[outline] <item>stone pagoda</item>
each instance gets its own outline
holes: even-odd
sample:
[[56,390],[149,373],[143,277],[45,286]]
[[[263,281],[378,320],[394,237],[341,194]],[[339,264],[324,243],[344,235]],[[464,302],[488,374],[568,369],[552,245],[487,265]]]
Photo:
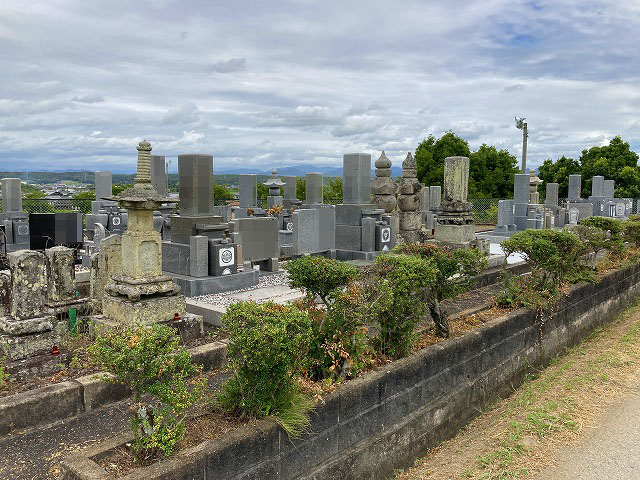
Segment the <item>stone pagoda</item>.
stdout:
[[150,323],[171,320],[175,314],[185,315],[185,297],[179,294],[179,288],[170,277],[162,274],[161,236],[153,227],[153,212],[164,202],[169,200],[158,195],[151,183],[151,144],[143,140],[138,146],[137,174],[134,187],[125,190],[118,196],[108,198],[119,203],[128,213],[128,227],[121,238],[122,266],[120,275],[113,276],[105,288],[106,292],[103,301],[103,314],[111,320],[130,323],[135,322]]
[[417,180],[417,165],[415,160],[411,153],[409,152],[402,164],[402,178],[399,187],[399,193],[397,201],[398,207],[400,211],[399,220],[399,234],[406,243],[419,243],[421,240],[420,235],[422,224],[420,209],[420,200],[419,193],[422,187],[421,183]]
[[269,188],[267,199],[267,208],[284,205],[283,198],[281,195],[281,188],[286,184],[277,176],[277,170],[273,168],[272,172],[272,176],[263,184]]
[[371,183],[371,190],[373,194],[373,202],[385,210],[385,213],[390,213],[395,210],[397,204],[396,195],[397,186],[391,177],[392,174],[391,169],[392,163],[383,150],[380,156],[375,163],[375,178]]

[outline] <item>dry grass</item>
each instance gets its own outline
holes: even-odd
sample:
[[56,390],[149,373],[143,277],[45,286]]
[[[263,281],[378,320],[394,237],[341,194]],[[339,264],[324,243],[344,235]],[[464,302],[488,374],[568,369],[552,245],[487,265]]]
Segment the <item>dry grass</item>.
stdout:
[[510,397],[501,401],[481,415],[452,439],[431,450],[410,469],[397,475],[398,480],[414,480],[475,479],[490,480],[530,478],[544,467],[556,462],[554,455],[559,446],[576,442],[585,430],[594,425],[598,418],[608,406],[619,400],[635,385],[640,367],[640,307],[636,306],[626,311],[605,327],[596,330],[578,346],[570,349],[566,355],[556,358],[547,369],[530,375]]

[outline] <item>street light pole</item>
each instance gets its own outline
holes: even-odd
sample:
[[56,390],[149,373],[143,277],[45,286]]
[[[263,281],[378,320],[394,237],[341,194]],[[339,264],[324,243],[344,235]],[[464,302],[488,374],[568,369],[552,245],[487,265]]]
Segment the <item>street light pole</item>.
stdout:
[[522,160],[521,167],[522,173],[526,173],[526,158],[527,148],[528,128],[527,124],[524,120],[526,118],[515,117],[515,123],[517,128],[523,130],[523,139],[522,156]]

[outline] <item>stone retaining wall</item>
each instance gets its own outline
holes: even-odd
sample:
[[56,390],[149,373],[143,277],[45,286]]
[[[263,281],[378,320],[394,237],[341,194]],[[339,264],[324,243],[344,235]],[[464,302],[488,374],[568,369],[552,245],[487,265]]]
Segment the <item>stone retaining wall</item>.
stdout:
[[[520,383],[527,365],[542,365],[569,346],[578,342],[595,327],[612,319],[615,313],[631,303],[640,292],[640,265],[605,275],[600,283],[575,286],[568,297],[562,301],[553,317],[546,319],[541,335],[534,311],[522,309],[492,321],[460,337],[436,344],[346,384],[327,397],[312,415],[311,432],[291,444],[285,432],[268,419],[236,430],[219,439],[205,442],[172,458],[122,477],[128,479],[204,479],[209,478],[242,479],[383,479],[393,475],[394,470],[412,465],[415,459],[443,440],[452,436],[487,404]],[[127,440],[122,438],[110,441],[69,457],[63,463],[64,479],[108,479],[93,460]]]

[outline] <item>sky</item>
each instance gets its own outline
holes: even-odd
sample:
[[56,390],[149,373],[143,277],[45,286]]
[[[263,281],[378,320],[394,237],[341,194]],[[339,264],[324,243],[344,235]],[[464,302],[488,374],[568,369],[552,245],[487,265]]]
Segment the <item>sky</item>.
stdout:
[[0,170],[76,169],[134,171],[137,144],[142,138],[151,142],[154,154],[165,155],[174,164],[179,153],[205,153],[214,155],[214,170],[235,167],[264,169],[308,163],[341,167],[344,152],[370,152],[375,160],[383,149],[396,165],[430,133],[438,137],[450,129],[468,141],[473,151],[483,143],[507,149],[520,159],[523,133],[514,127],[514,115],[525,117],[529,127],[528,166],[564,155],[578,158],[582,149],[604,144],[618,134],[640,152],[640,0],[599,1],[433,0],[266,1],[2,0],[0,4]]

